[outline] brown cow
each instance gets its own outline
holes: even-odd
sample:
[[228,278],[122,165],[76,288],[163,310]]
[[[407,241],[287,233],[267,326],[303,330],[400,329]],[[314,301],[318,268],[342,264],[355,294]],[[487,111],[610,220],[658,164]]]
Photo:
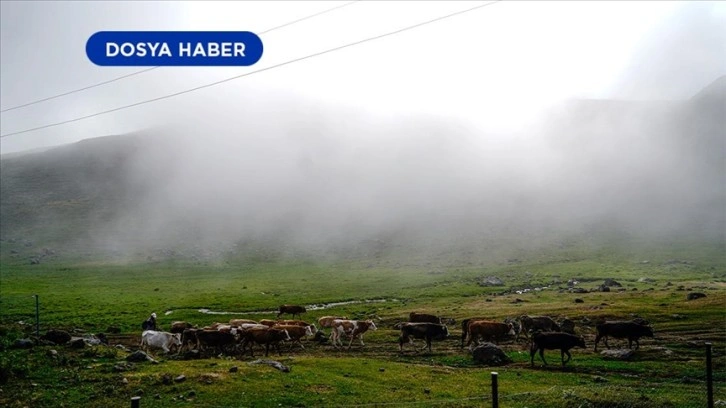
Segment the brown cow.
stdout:
[[278,344],[282,341],[287,341],[291,339],[287,331],[283,329],[271,328],[264,329],[250,329],[241,331],[242,349],[243,354],[247,345],[249,345],[250,355],[254,357],[252,344],[265,345],[265,356],[268,356],[270,345],[273,345],[277,350],[279,355],[282,355]]
[[333,326],[333,321],[336,320],[348,320],[348,317],[344,316],[324,316],[320,318],[319,317],[318,322],[321,328],[332,328]]
[[313,334],[310,326],[290,325],[277,325],[273,328],[287,331],[291,341],[298,344],[303,350],[304,348],[301,339],[306,336],[313,336]]
[[272,327],[282,325],[291,325],[303,327],[309,327],[312,332],[313,336],[317,331],[317,327],[313,324],[298,320],[280,320],[276,322],[276,324]]
[[266,326],[271,327],[278,323],[278,321],[277,320],[263,319],[259,321],[259,324],[265,325]]
[[279,308],[279,313],[277,314],[277,318],[284,314],[291,314],[293,318],[297,315],[299,315],[306,312],[306,310],[304,306],[292,305],[281,305]]
[[228,323],[232,326],[240,326],[243,324],[257,324],[258,322],[253,320],[245,319],[231,319]]
[[472,342],[476,339],[477,344],[479,343],[478,339],[481,337],[488,341],[492,341],[496,343],[498,339],[500,339],[508,335],[511,336],[515,336],[513,325],[509,323],[502,323],[490,321],[470,321],[467,330],[467,346],[470,346]]
[[351,339],[348,348],[349,350],[351,348],[353,340],[358,337],[362,347],[365,345],[362,338],[364,333],[369,330],[377,330],[377,328],[372,320],[361,321],[351,320],[333,320],[333,326],[332,341],[334,346],[338,349],[338,344],[342,345],[341,336],[346,335]]
[[169,331],[172,333],[183,333],[185,329],[190,329],[194,327],[193,325],[187,322],[183,321],[176,321],[174,322],[173,322]]

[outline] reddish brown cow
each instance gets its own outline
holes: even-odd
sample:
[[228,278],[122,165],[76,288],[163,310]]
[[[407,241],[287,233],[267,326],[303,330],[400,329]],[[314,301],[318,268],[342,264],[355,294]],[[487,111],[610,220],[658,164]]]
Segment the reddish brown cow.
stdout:
[[320,318],[319,317],[318,322],[321,328],[332,328],[333,326],[333,321],[336,320],[348,320],[348,317],[344,316],[338,317],[340,316],[324,316]]
[[364,333],[370,330],[377,330],[377,328],[372,320],[361,321],[351,320],[333,320],[333,326],[332,340],[333,344],[337,349],[339,343],[342,346],[341,336],[346,335],[351,339],[348,347],[349,350],[351,348],[353,340],[358,337],[362,347],[365,345],[362,338]]
[[310,326],[290,325],[277,325],[273,328],[287,331],[291,341],[298,344],[303,350],[304,348],[301,342],[301,339],[306,336],[312,336],[313,334]]
[[467,330],[467,346],[471,345],[472,341],[476,340],[477,344],[479,343],[478,339],[481,337],[488,341],[492,341],[496,343],[498,340],[508,335],[513,336],[515,335],[512,324],[508,323],[503,323],[488,321],[470,321]]
[[309,327],[313,335],[317,332],[317,327],[313,324],[298,320],[281,320],[276,322],[275,326],[284,325],[291,325],[303,327]]
[[274,320],[267,319],[263,319],[259,321],[259,325],[260,324],[270,327],[271,327],[278,323],[278,321]]
[[250,355],[254,357],[252,344],[264,345],[265,349],[265,356],[268,356],[270,345],[273,345],[277,350],[279,355],[282,355],[278,344],[282,341],[290,340],[290,336],[286,330],[274,328],[269,328],[265,329],[253,329],[243,330],[241,333],[241,340],[243,341],[242,348],[242,353],[249,344]]

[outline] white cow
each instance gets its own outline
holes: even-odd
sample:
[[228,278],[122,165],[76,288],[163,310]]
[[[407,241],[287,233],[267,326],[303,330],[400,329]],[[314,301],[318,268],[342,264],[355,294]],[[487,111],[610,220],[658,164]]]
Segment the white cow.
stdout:
[[348,348],[349,350],[351,348],[353,340],[357,337],[359,339],[361,346],[364,346],[363,339],[363,334],[369,330],[377,330],[377,328],[371,320],[362,321],[337,319],[333,321],[332,342],[336,348],[343,345],[341,339],[344,334],[351,339]]
[[142,333],[141,346],[142,349],[162,349],[165,353],[169,353],[172,346],[181,347],[181,333],[173,333],[149,330],[147,330]]

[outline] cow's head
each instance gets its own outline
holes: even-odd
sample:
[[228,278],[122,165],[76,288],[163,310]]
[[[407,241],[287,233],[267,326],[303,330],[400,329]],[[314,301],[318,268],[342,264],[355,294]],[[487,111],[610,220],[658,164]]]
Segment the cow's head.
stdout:
[[377,330],[377,328],[373,321],[371,320],[366,320],[365,322],[369,329],[370,330]]
[[643,335],[649,337],[654,338],[654,334],[653,329],[649,326],[642,326],[643,328]]
[[312,326],[304,326],[305,332],[305,336],[313,336]]
[[512,336],[516,336],[516,332],[515,331],[514,326],[510,321],[507,325],[509,329],[507,335]]

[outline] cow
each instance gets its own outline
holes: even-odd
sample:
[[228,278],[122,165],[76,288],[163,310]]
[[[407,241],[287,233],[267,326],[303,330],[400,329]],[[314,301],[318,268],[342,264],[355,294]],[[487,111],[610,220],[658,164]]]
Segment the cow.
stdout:
[[348,347],[349,350],[351,348],[353,340],[357,337],[362,345],[360,346],[365,346],[363,339],[363,334],[369,330],[377,330],[376,326],[372,320],[361,321],[337,319],[333,321],[333,331],[331,337],[333,345],[337,348],[339,343],[342,346],[341,336],[346,335],[351,339]]
[[237,339],[234,334],[230,332],[217,330],[198,330],[196,333],[197,342],[200,350],[204,350],[208,348],[213,348],[217,352],[221,353],[235,351]]
[[461,337],[461,346],[459,347],[463,348],[465,340],[468,334],[468,327],[470,322],[473,321],[487,321],[490,319],[481,317],[476,317],[474,318],[469,318],[462,320],[461,325],[462,332]]
[[344,316],[324,316],[318,319],[318,324],[319,324],[321,328],[332,328],[333,326],[333,321],[336,320],[348,320],[348,317]]
[[271,328],[265,328],[263,329],[253,329],[243,330],[241,333],[241,339],[243,342],[242,347],[243,353],[248,344],[249,345],[250,355],[254,357],[252,345],[255,343],[265,347],[265,356],[268,356],[270,345],[274,345],[277,350],[279,355],[282,355],[278,344],[282,341],[289,341],[291,339],[287,331],[283,329]]
[[162,349],[165,353],[169,353],[172,347],[176,347],[181,346],[181,334],[149,330],[147,330],[142,333],[140,348],[145,349]]
[[502,323],[490,321],[475,320],[469,322],[467,329],[467,346],[470,346],[472,342],[476,340],[477,345],[480,337],[488,341],[496,342],[500,339],[506,336],[515,336],[513,325],[510,323]]
[[170,330],[171,333],[180,333],[180,334],[184,332],[184,330],[193,328],[193,325],[187,322],[183,321],[176,321],[172,323]]
[[244,324],[257,324],[258,322],[253,320],[245,319],[231,319],[228,323],[232,326],[240,326]]
[[199,329],[190,328],[192,329],[185,329],[181,335],[181,346],[179,349],[179,354],[186,349],[188,345],[192,345],[195,349],[199,349],[199,343],[197,337],[197,332]]
[[597,353],[597,345],[602,338],[607,348],[609,348],[607,340],[609,336],[616,338],[628,338],[628,347],[632,350],[632,344],[635,340],[637,350],[639,347],[639,338],[644,336],[653,338],[654,334],[651,327],[632,321],[607,321],[604,323],[596,325],[597,333],[594,350]]
[[428,348],[429,353],[431,353],[431,344],[432,340],[444,340],[450,335],[446,325],[431,323],[409,323],[403,323],[400,328],[401,332],[399,339],[399,349],[402,353],[404,343],[410,343],[413,347],[414,343],[413,339],[425,339],[426,343],[421,349],[422,350]]
[[521,327],[519,332],[516,336],[515,341],[519,341],[519,336],[523,333],[527,339],[530,339],[531,333],[542,331],[548,332],[553,331],[557,332],[561,331],[559,325],[551,318],[547,316],[533,316],[523,315],[518,318]]
[[454,325],[455,321],[453,318],[441,317],[429,314],[411,312],[409,315],[409,322],[424,323],[429,323],[449,325]]
[[266,325],[264,326],[270,327],[274,326],[279,321],[267,319],[263,319],[259,321],[259,324]]
[[306,312],[306,310],[304,306],[292,305],[281,305],[279,308],[279,312],[277,315],[278,320],[283,314],[291,314],[294,319],[296,315],[299,315]]
[[317,332],[317,327],[313,324],[298,320],[281,320],[276,322],[276,324],[272,327],[282,325],[291,325],[305,327],[309,327],[313,335]]
[[[534,366],[534,357],[538,349],[541,358],[545,365],[548,365],[544,357],[544,349],[558,349],[561,351],[562,365],[564,367],[566,363],[572,359],[569,350],[575,347],[587,348],[583,338],[568,333],[554,332],[537,332],[532,335],[532,344],[530,349],[531,365]],[[563,357],[567,354],[567,360]]]
[[306,336],[313,336],[311,326],[290,325],[277,325],[273,328],[287,331],[291,341],[298,344],[303,350],[304,348],[301,342],[301,339]]

